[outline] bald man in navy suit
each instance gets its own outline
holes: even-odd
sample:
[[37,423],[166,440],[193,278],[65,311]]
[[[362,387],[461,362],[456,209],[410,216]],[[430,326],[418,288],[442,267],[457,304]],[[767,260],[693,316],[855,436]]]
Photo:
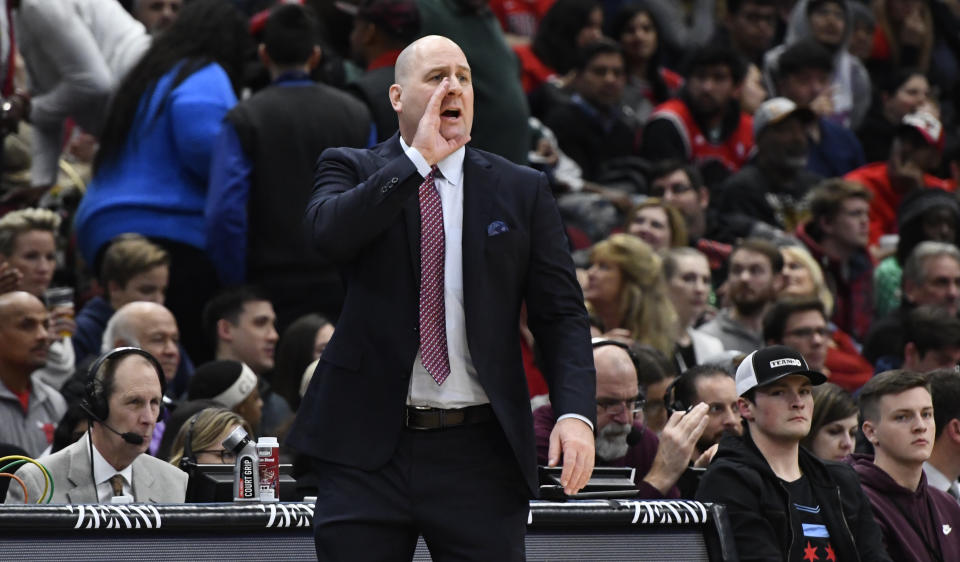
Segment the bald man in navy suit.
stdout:
[[320,158],[305,222],[315,247],[340,265],[347,289],[343,312],[308,389],[287,443],[310,458],[319,494],[314,518],[317,553],[321,560],[392,560],[412,558],[418,534],[423,536],[435,560],[523,560],[528,498],[537,492],[537,479],[532,417],[520,351],[519,316],[523,302],[540,352],[553,408],[561,416],[550,438],[550,463],[564,465],[561,480],[567,493],[575,493],[587,483],[594,464],[595,379],[587,316],[557,209],[544,174],[468,146],[473,116],[473,88],[469,64],[459,47],[447,38],[429,35],[408,46],[398,59],[390,99],[399,119],[399,134],[371,149],[329,149]]

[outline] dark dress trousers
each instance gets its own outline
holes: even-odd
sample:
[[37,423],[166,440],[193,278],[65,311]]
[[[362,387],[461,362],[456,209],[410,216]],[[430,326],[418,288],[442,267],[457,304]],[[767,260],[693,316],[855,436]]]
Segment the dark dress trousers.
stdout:
[[[462,447],[466,453],[482,449],[500,465],[480,471],[480,475],[511,470],[525,499],[538,488],[532,417],[519,344],[520,303],[527,303],[528,323],[541,350],[553,407],[558,414],[574,413],[595,420],[595,379],[587,316],[557,209],[544,174],[468,146],[464,160],[462,245],[464,318],[470,355],[496,418],[492,428],[470,427],[415,433],[403,427],[411,372],[418,349],[419,226],[418,188],[424,179],[401,149],[397,135],[371,149],[326,149],[318,163],[313,197],[307,207],[305,226],[316,248],[340,266],[347,293],[335,334],[325,350],[288,437],[288,445],[342,476],[334,487],[345,487],[356,474],[414,474],[410,466],[433,455],[422,448],[434,447],[443,456],[450,447]],[[316,524],[350,518],[334,509],[325,512],[325,502],[362,513],[379,495],[361,489],[382,487],[373,480],[360,478],[356,490],[333,495],[363,494],[351,500],[326,496],[321,485]],[[470,510],[477,518],[474,532],[498,540],[484,525],[496,516],[496,505],[487,510],[482,496]],[[449,466],[430,475],[442,484],[471,493],[474,475],[461,481]],[[430,499],[437,518],[444,518],[444,503],[458,501],[448,497]],[[423,499],[409,496],[382,501],[416,503]],[[427,463],[417,474],[432,471]]]

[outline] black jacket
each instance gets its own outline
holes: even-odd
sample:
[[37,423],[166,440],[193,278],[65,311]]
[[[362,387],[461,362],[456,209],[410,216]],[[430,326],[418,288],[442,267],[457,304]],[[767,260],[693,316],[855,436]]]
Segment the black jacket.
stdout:
[[[734,537],[741,561],[765,560],[787,560],[794,539],[791,518],[794,512],[789,506],[788,491],[758,450],[745,426],[743,437],[729,436],[722,439],[716,456],[702,479],[696,495],[696,500],[724,504],[727,508]],[[882,538],[871,509],[871,505],[861,488],[856,473],[843,463],[821,461],[801,447],[799,453],[800,468],[808,480],[820,506],[823,519],[838,560],[872,562],[890,560],[882,545]]]
[[[419,344],[418,309],[420,223],[417,191],[424,179],[402,149],[397,135],[370,150],[339,148],[325,150],[318,165],[314,192],[304,222],[316,249],[340,266],[347,290],[341,317],[307,390],[286,443],[296,451],[316,459],[372,471],[385,466],[395,453],[401,436],[410,378]],[[463,199],[462,244],[464,322],[470,354],[479,379],[533,494],[538,490],[533,419],[520,349],[518,325],[521,302],[526,302],[529,325],[544,359],[542,370],[549,387],[552,407],[558,415],[570,413],[596,419],[596,386],[587,316],[560,217],[544,174],[468,146],[465,152],[462,181]],[[343,424],[362,402],[370,413],[357,423]]]
[[226,116],[226,121],[234,127],[241,145],[252,166],[247,204],[247,280],[260,285],[264,277],[276,275],[287,277],[311,274],[328,275],[332,270],[332,265],[309,247],[298,220],[303,214],[312,193],[312,172],[320,154],[327,148],[344,146],[361,147],[367,144],[370,134],[370,113],[362,102],[341,91],[326,85],[306,81],[296,82],[291,80],[265,89],[234,107]]

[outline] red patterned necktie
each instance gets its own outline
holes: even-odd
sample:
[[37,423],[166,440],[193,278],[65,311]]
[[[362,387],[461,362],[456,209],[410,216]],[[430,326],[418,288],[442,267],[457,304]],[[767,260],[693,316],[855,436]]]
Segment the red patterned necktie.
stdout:
[[434,165],[419,188],[420,217],[420,275],[419,310],[419,342],[422,363],[438,385],[442,384],[450,374],[450,370],[445,325],[444,278],[445,244],[442,207],[440,197],[434,181],[435,176],[440,172]]

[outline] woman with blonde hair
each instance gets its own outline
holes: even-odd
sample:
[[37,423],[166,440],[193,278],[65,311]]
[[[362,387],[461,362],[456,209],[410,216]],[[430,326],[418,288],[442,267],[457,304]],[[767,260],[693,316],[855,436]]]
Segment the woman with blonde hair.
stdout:
[[186,440],[189,433],[193,461],[199,464],[229,464],[234,462],[235,456],[233,452],[225,449],[222,443],[225,438],[238,427],[242,427],[253,437],[252,429],[244,418],[232,411],[224,408],[212,407],[201,410],[185,422],[178,432],[171,448],[170,464],[179,466],[184,454]]
[[784,288],[779,297],[815,297],[823,303],[827,323],[831,333],[827,343],[827,351],[824,371],[831,381],[849,392],[853,392],[858,389],[873,375],[873,366],[860,355],[856,344],[851,336],[838,328],[830,321],[834,304],[834,298],[826,283],[820,266],[807,250],[800,246],[786,246],[780,249],[784,259],[783,274],[785,278]]
[[684,216],[677,208],[657,197],[650,197],[633,208],[630,213],[625,227],[628,233],[638,237],[646,242],[657,252],[662,252],[669,248],[684,247],[688,245],[688,238]]
[[[24,291],[45,302],[46,292],[50,288],[57,265],[58,235],[61,224],[61,217],[49,209],[35,208],[25,208],[10,212],[0,219],[0,293],[16,290]],[[74,303],[69,302],[50,309],[50,325],[46,328],[53,339],[49,347],[45,365],[36,372],[42,381],[59,390],[75,372],[75,354],[71,336],[76,332]]]
[[828,318],[832,313],[835,299],[826,284],[821,267],[807,250],[800,246],[786,246],[780,249],[784,259],[783,277],[785,281],[782,295],[803,297],[808,296],[815,296],[821,301]]
[[664,278],[667,284],[670,298],[678,317],[676,347],[672,357],[678,373],[700,364],[707,358],[720,354],[724,351],[723,343],[716,337],[696,329],[697,322],[701,319],[708,307],[712,286],[711,274],[708,258],[696,248],[684,247],[670,249],[663,257]]
[[609,336],[628,338],[652,346],[669,357],[673,356],[677,321],[677,315],[669,298],[665,281],[662,274],[662,260],[646,242],[627,234],[615,234],[593,246],[590,256],[591,266],[587,273],[587,283],[584,293],[590,311],[600,319]]

